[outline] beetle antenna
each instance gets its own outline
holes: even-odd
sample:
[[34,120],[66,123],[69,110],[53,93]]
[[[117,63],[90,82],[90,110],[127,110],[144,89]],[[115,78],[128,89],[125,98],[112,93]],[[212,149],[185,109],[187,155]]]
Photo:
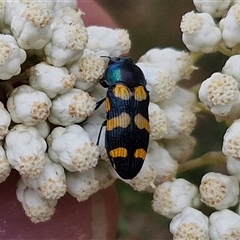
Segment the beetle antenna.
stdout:
[[111,57],[109,56],[102,56],[100,57],[107,58],[110,60],[111,60]]

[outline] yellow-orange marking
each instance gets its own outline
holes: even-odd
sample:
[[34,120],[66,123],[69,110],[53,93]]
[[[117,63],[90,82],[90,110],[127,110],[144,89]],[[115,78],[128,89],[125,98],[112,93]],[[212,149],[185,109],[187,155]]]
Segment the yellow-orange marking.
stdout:
[[137,149],[134,154],[135,159],[136,158],[140,158],[144,160],[146,156],[147,153],[144,149],[140,148],[141,149]]
[[125,86],[123,85],[116,85],[113,90],[113,92],[115,96],[120,98],[124,100],[128,100],[130,98],[131,94],[130,90]]
[[110,151],[109,152],[110,156],[114,158],[120,157],[124,158],[127,157],[127,149],[122,147],[118,147],[120,148],[116,148]]
[[139,129],[144,129],[144,128],[149,132],[150,130],[149,121],[140,114],[138,114],[134,117],[134,121],[136,125]]
[[129,115],[130,114],[128,114],[124,112],[122,113],[120,113],[122,114],[118,116],[108,120],[106,126],[106,130],[109,131],[113,130],[114,128],[119,127],[126,128],[130,123],[131,119]]
[[147,93],[143,86],[139,86],[135,88],[134,95],[135,100],[140,101],[146,100],[148,95],[147,94]]
[[107,113],[109,111],[111,107],[110,102],[108,96],[105,101],[105,105],[106,111]]

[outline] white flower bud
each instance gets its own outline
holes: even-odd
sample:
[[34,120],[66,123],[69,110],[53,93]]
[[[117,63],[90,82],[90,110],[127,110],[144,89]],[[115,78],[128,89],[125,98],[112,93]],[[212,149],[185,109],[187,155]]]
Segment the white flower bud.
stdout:
[[2,103],[1,101],[0,104],[0,117],[1,115],[0,120],[0,140],[2,140],[8,132],[8,128],[11,122],[11,117],[7,110],[5,109],[3,104]]
[[195,93],[187,89],[185,89],[179,86],[176,86],[174,91],[170,99],[167,100],[166,103],[170,102],[175,103],[176,103],[181,106],[184,106],[186,108],[194,109],[195,105],[197,101]]
[[240,120],[235,120],[232,125],[228,128],[225,134],[223,139],[223,143],[222,150],[225,155],[230,156],[235,158],[240,159]]
[[33,223],[45,222],[51,218],[55,211],[55,207],[57,203],[57,200],[47,200],[41,197],[38,192],[34,189],[26,186],[24,182],[21,179],[18,183],[17,190],[17,197],[18,199],[21,203],[26,214],[30,219]]
[[199,97],[202,102],[207,106],[209,107],[211,112],[216,116],[223,117],[228,116],[235,105],[239,104],[240,100],[240,93],[238,89],[238,83],[233,77],[220,73],[215,72],[211,76],[211,77],[202,82],[199,92]]
[[227,16],[220,21],[219,26],[222,32],[222,37],[227,47],[231,48],[239,44],[240,42],[240,22],[239,15],[240,7],[240,3],[237,3],[231,7],[227,14]]
[[155,188],[154,191],[152,206],[154,211],[171,219],[172,218],[176,215],[184,210],[184,208],[189,207],[197,207],[200,205],[200,201],[199,197],[198,188],[194,185],[184,179],[177,179],[172,182],[165,182]]
[[6,5],[7,5],[6,1],[0,1],[0,29],[2,30],[4,27],[5,23],[5,19],[4,19],[6,11]]
[[[90,138],[93,143],[97,143],[98,139],[98,137],[100,138],[97,146],[99,150],[99,158],[102,160],[109,160],[108,157],[105,146],[105,136],[106,128],[101,126],[106,119],[100,117],[99,115],[94,114],[89,117],[88,117],[86,121],[83,122],[82,126],[85,131],[89,134]],[[100,131],[101,129],[101,134],[99,137]]]
[[2,146],[0,144],[0,183],[4,182],[10,174],[11,170],[11,167],[9,162],[7,158],[6,157],[5,152]]
[[52,30],[50,26],[53,19],[53,12],[48,7],[47,3],[41,2],[31,1],[22,8],[20,12],[13,17],[11,24],[11,30],[13,35],[17,41],[19,46],[25,50],[34,49],[42,49],[50,39],[52,34]]
[[221,31],[216,25],[212,17],[207,13],[194,13],[193,11],[187,13],[183,15],[180,27],[182,32],[183,32],[182,37],[182,39],[184,43],[190,51],[196,52],[200,51],[206,53],[214,52],[216,49],[221,39]]
[[[25,8],[26,10],[26,5],[32,5],[32,6],[37,2],[37,3],[42,5],[42,6],[46,4],[46,5],[49,10],[53,10],[54,7],[56,3],[56,0],[50,0],[52,1],[46,0],[36,1],[32,0],[31,1],[13,0],[9,0],[5,1],[1,1],[6,3],[5,4],[6,8],[4,18],[5,24],[4,33],[6,32],[11,33],[10,28],[13,17],[17,16],[18,15],[24,11]],[[41,20],[44,15],[42,17],[41,15],[37,21]],[[36,16],[32,16],[34,20],[35,17]],[[30,14],[31,16],[31,13]]]
[[66,178],[65,174],[64,169],[61,164],[54,162],[51,161],[51,160],[46,153],[45,156],[45,163],[42,171],[38,178],[34,179],[23,177],[22,178],[23,182],[29,187],[34,188],[40,195],[42,197],[49,200],[53,200],[61,198],[66,192],[67,188],[66,183]]
[[11,31],[10,28],[12,20],[13,17],[15,16],[24,9],[27,3],[26,1],[14,0],[9,0],[7,1],[2,1],[0,2],[5,2],[5,12],[4,17],[5,27],[4,31],[7,31],[10,35]]
[[38,130],[38,131],[41,137],[45,139],[46,139],[50,132],[50,126],[49,122],[45,121],[43,122],[41,122],[33,126]]
[[57,12],[67,7],[71,8],[75,10],[77,10],[77,1],[75,0],[56,0],[56,3],[54,8],[54,12]]
[[66,67],[55,67],[48,64],[44,62],[41,62],[33,67],[28,71],[29,79],[29,85],[35,89],[41,91],[43,91],[49,98],[53,98],[58,94],[63,94],[67,92],[74,87],[76,79],[75,75],[71,73],[70,75]]
[[238,181],[239,183],[240,181],[240,159],[237,159],[233,157],[229,156],[227,158],[227,162],[226,167],[229,174],[235,177]]
[[153,140],[161,139],[167,132],[168,128],[168,119],[165,113],[158,105],[151,102],[150,101],[148,110],[149,112],[149,116],[150,134],[150,139]]
[[69,171],[76,171],[83,172],[97,165],[99,153],[97,146],[92,142],[91,142],[88,134],[83,128],[78,125],[71,125],[65,128],[59,127],[54,128],[50,135],[49,135],[47,139],[48,147],[48,153],[50,158],[54,161],[59,162]]
[[47,147],[46,143],[43,138],[39,134],[35,127],[28,127],[22,124],[20,124],[13,127],[6,136],[5,141],[5,149],[8,160],[11,165],[14,169],[18,170],[20,174],[24,177],[37,178],[42,171],[45,160],[44,152],[45,153]]
[[165,113],[168,119],[169,125],[167,132],[167,134],[163,137],[167,139],[172,139],[177,137],[180,136],[185,136],[190,134],[193,130],[196,124],[196,117],[192,110],[188,108],[187,109],[185,105],[180,105],[177,103],[175,103],[171,100],[166,100],[160,103],[159,102],[160,107]]
[[[93,98],[97,99],[97,102],[105,98],[106,98],[106,96],[107,88],[102,87],[101,84],[96,84],[98,85],[95,85],[93,89],[90,90],[90,94]],[[95,110],[94,114],[99,115],[101,117],[106,119],[106,110],[104,102],[103,104],[102,104]]]
[[76,82],[75,87],[84,90],[88,90],[92,87],[102,78],[106,68],[106,65],[104,59],[92,53],[88,54],[85,54],[79,61],[75,62],[68,66],[68,71],[76,76]]
[[209,240],[208,227],[208,218],[201,212],[191,207],[187,207],[180,213],[173,218],[170,224],[170,230],[173,235],[173,240],[193,239],[204,240]]
[[232,211],[227,209],[223,209],[223,210],[215,212],[212,213],[209,218],[209,233],[211,240],[215,240],[226,239],[230,240],[239,239],[240,233],[240,216]]
[[218,173],[210,172],[206,174],[205,174],[202,179],[199,188],[201,196],[201,201],[205,203],[205,204],[218,210],[221,210],[235,205],[238,201],[239,189],[239,185],[237,179],[234,177],[225,175]]
[[129,52],[131,44],[129,37],[129,35],[127,31],[122,29],[112,29],[104,27],[92,26],[88,27],[87,28],[89,39],[86,48],[91,50],[95,52],[98,56],[110,56],[114,57],[118,56],[123,55]]
[[43,2],[47,4],[48,9],[54,10],[57,3],[57,0],[50,0],[52,1],[46,0],[41,0],[41,2]]
[[162,49],[158,48],[153,48],[148,51],[142,56],[140,58],[138,62],[147,64],[147,63],[152,66],[158,67],[164,71],[168,72],[171,76],[176,82],[182,79],[190,79],[192,73],[196,68],[194,65],[192,57],[189,53],[171,48],[166,48]]
[[7,80],[9,79],[13,76],[17,75],[21,72],[21,68],[20,66],[26,59],[26,52],[18,46],[16,40],[10,35],[6,35],[0,34],[0,50],[1,48],[0,55],[0,79],[3,80]]
[[54,21],[51,26],[52,26],[53,29],[55,27],[57,23],[66,24],[79,24],[84,25],[82,18],[81,18],[84,13],[80,10],[74,7],[74,8],[68,6],[64,6],[60,7],[59,4],[59,0],[58,3],[55,8],[54,11]]
[[147,84],[146,86],[149,91],[150,98],[152,102],[157,102],[170,98],[175,88],[176,82],[170,74],[170,73],[158,67],[152,66],[147,66],[147,64],[141,62],[136,64],[139,68],[140,67],[143,72],[145,77],[147,80]]
[[55,66],[60,67],[66,64],[69,64],[79,59],[83,55],[83,51],[86,45],[88,38],[86,29],[83,25],[79,24],[64,24],[58,23],[52,30],[52,37],[50,41],[46,44],[44,48],[45,58],[46,62]]
[[103,161],[99,161],[96,167],[92,168],[94,169],[95,178],[99,183],[99,188],[102,189],[106,188],[113,184],[115,182],[116,178],[115,179],[109,171],[110,163],[111,162]]
[[154,141],[150,141],[145,161],[148,161],[155,169],[157,173],[157,177],[155,178],[154,185],[158,185],[163,182],[167,181],[171,181],[176,178],[175,177],[177,172],[178,165],[177,161],[173,159],[167,151],[167,150],[158,144],[158,142]]
[[12,120],[16,123],[22,123],[30,126],[46,120],[50,113],[51,104],[52,104],[50,100],[44,92],[38,91],[27,85],[22,85],[14,89],[7,101],[7,108],[10,113]]
[[222,69],[223,74],[225,74],[229,76],[232,76],[238,83],[239,88],[240,86],[240,70],[238,66],[239,66],[240,62],[240,55],[233,55],[235,56],[231,56],[226,62],[223,68]]
[[94,173],[94,169],[91,169],[83,173],[77,172],[67,172],[66,177],[67,175],[67,191],[80,202],[83,201],[87,200],[90,196],[99,190],[99,183],[95,178]]
[[166,140],[164,140],[164,146],[171,156],[180,163],[182,163],[188,160],[192,155],[194,151],[194,147],[195,147],[197,141],[196,140],[193,136],[188,135],[186,136],[178,136],[177,138]]
[[193,2],[196,8],[199,12],[204,12],[209,14],[214,17],[218,18],[226,14],[227,11],[232,1],[233,0],[218,0],[214,1],[198,0],[193,0]]
[[152,192],[152,188],[155,188],[154,181],[156,178],[158,173],[157,172],[154,166],[152,166],[148,159],[145,159],[144,163],[140,172],[131,180],[122,180],[124,181],[132,186],[133,189],[139,191],[147,191]]
[[52,105],[50,114],[48,120],[52,123],[64,126],[72,125],[70,124],[81,122],[91,115],[95,109],[96,103],[95,99],[92,98],[88,93],[83,91],[79,89],[74,88],[64,94],[56,96],[52,101]]

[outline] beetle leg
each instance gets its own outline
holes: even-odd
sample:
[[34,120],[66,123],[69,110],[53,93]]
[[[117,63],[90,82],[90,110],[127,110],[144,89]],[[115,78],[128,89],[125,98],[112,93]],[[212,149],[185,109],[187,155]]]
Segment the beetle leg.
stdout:
[[101,135],[102,130],[105,125],[106,127],[106,124],[107,120],[105,120],[102,124],[100,129],[99,132],[97,141],[96,145],[99,145],[99,143]]
[[96,104],[95,110],[97,110],[105,100],[107,98],[102,98],[104,99],[99,100]]

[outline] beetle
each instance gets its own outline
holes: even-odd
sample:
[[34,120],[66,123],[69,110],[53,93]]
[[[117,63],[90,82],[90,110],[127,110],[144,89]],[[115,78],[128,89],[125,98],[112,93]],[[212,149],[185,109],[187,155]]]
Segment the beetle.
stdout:
[[[105,141],[105,147],[109,158],[113,167],[120,177],[124,179],[133,179],[140,171],[146,156],[149,140],[149,130],[150,132],[148,111],[149,101],[149,94],[146,88],[146,81],[143,73],[139,67],[135,64],[131,58],[127,57],[117,57],[109,58],[108,66],[100,83],[103,87],[107,88],[106,98],[100,101],[99,100],[99,105],[105,100],[106,117],[106,121],[102,124],[106,126]],[[100,138],[101,131],[100,130],[99,136]]]

